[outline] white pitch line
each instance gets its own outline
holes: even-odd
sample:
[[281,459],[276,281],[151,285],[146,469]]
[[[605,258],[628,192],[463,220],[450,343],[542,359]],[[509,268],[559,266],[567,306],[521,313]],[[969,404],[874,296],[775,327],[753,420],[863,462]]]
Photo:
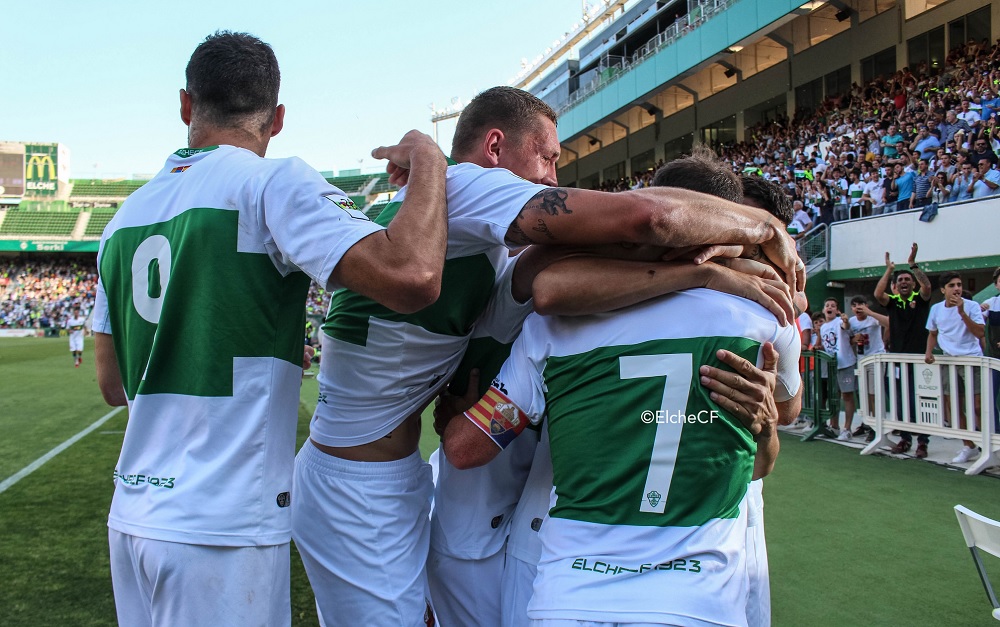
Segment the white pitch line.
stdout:
[[57,446],[15,474],[0,483],[0,493],[4,492],[25,477],[29,475],[47,462],[94,430],[102,425],[122,410],[125,406],[120,406],[112,410],[107,414],[83,430]]

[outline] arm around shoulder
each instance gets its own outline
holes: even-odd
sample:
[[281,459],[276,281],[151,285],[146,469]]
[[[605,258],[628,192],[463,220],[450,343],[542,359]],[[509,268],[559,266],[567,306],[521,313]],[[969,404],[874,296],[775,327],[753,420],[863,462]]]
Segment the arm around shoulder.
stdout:
[[440,294],[442,273],[447,244],[447,208],[445,188],[446,159],[436,145],[427,145],[420,137],[408,143],[404,142],[397,146],[379,149],[381,156],[391,156],[391,151],[409,151],[409,171],[406,197],[399,211],[386,229],[372,234],[359,241],[346,252],[331,274],[331,287],[340,285],[362,294],[400,313],[413,313],[435,302]]

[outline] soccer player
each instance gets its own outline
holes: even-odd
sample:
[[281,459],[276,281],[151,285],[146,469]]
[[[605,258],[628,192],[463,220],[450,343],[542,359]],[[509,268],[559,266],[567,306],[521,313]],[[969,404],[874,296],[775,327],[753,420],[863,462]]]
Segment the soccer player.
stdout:
[[279,68],[271,47],[251,35],[223,31],[210,36],[196,48],[186,68],[186,87],[180,91],[180,117],[188,129],[188,145],[170,156],[162,170],[124,203],[102,236],[98,262],[100,275],[94,321],[99,386],[108,404],[129,406],[129,419],[115,475],[115,489],[108,523],[112,579],[119,622],[124,625],[290,625],[289,574],[290,498],[303,348],[304,306],[310,278],[330,289],[348,287],[400,312],[415,311],[438,298],[446,238],[445,157],[430,138],[413,130],[398,145],[374,150],[375,158],[391,157],[409,168],[410,192],[388,228],[372,223],[339,191],[298,158],[263,159],[270,139],[281,130],[286,109],[278,104]]
[[[502,625],[518,625],[523,623],[541,548],[537,538],[543,517],[548,509],[552,478],[551,462],[548,452],[548,436],[544,429],[523,494],[513,514],[501,589]],[[568,284],[573,275],[568,266],[580,260],[574,259],[558,263],[542,271],[534,283],[536,296],[548,301],[548,306],[575,314],[590,306],[589,300],[625,306],[651,296],[636,297],[635,293],[620,293],[619,284],[635,285],[656,264],[638,264],[642,270],[629,277],[622,263],[617,264],[620,276],[591,282],[587,289],[588,302],[575,302]],[[714,194],[732,200],[740,200],[743,192],[740,181],[724,168],[709,151],[697,151],[692,156],[672,162],[656,174],[654,185],[683,186]],[[791,215],[791,205],[778,187],[757,179],[766,188],[751,190],[751,196],[759,206],[776,207],[786,221]],[[449,445],[443,448],[456,456],[456,462],[464,466],[480,464],[497,453],[497,448],[486,439],[485,449],[459,450]],[[751,580],[764,584],[756,604],[747,608],[748,616],[753,612],[753,624],[767,624],[769,614],[766,599],[766,560],[757,560],[763,567],[764,576]],[[762,446],[758,451],[759,477],[769,472],[777,451],[775,437],[773,445]],[[740,385],[749,396],[741,397],[745,402],[754,393],[750,392],[761,372],[749,364],[739,360],[746,369]],[[520,445],[526,434],[517,438],[491,462],[471,472],[489,469],[509,455],[512,448]],[[797,412],[797,407],[787,406],[784,422],[789,422]],[[478,392],[460,405],[459,412],[473,404],[478,397]],[[454,412],[443,417],[434,412],[443,427]],[[719,392],[734,393],[733,388],[715,387]],[[760,396],[774,407],[768,391]],[[481,436],[475,428],[467,424],[474,437]],[[758,549],[763,552],[763,538],[760,537]],[[557,280],[546,280],[557,274]]]
[[[532,462],[531,455],[539,436],[534,432],[524,434],[486,466],[458,471],[441,448],[438,453],[428,563],[428,573],[434,610],[441,624],[496,624],[515,625],[523,621],[537,562],[537,525],[546,510],[551,483],[551,468],[544,434]],[[574,257],[557,261],[535,277],[516,266],[514,283],[526,283],[519,298],[535,297],[536,311],[576,315],[627,306],[664,293],[702,286],[758,300],[779,315],[788,316],[777,303],[788,300],[787,288],[768,267],[770,279],[734,271],[718,263],[695,265],[689,262],[638,262],[591,256],[597,251],[580,249]],[[443,420],[470,407],[486,390],[508,354],[528,309],[506,308],[514,316],[497,316],[504,309],[489,307],[489,314],[477,323],[470,345],[450,387],[454,395],[468,389],[471,395],[458,402],[450,395],[435,408],[435,417]],[[704,169],[720,165],[710,150],[672,163],[658,174],[658,185],[672,185],[711,194],[723,184],[728,192],[712,194],[734,201],[742,199],[739,181],[730,173],[716,176]],[[499,606],[495,597],[483,598],[477,582],[502,578]],[[754,262],[745,260],[746,271],[759,271]],[[474,367],[480,370],[479,378],[467,374]],[[736,267],[738,260],[723,260]]]
[[65,327],[69,332],[69,344],[71,353],[74,359],[74,367],[79,368],[82,362],[82,354],[84,347],[84,327],[86,320],[81,314],[79,306],[74,306],[70,317],[65,321]]
[[449,421],[444,436],[445,451],[456,460],[497,452],[528,423],[545,415],[550,439],[555,490],[554,507],[541,525],[542,553],[529,610],[529,619],[676,624],[690,618],[726,624],[746,623],[746,491],[753,472],[754,439],[736,417],[748,418],[745,407],[700,385],[698,379],[720,364],[718,350],[729,350],[757,362],[765,342],[776,341],[784,358],[779,370],[777,400],[790,400],[798,391],[797,354],[799,340],[792,326],[780,327],[772,314],[747,300],[703,290],[687,290],[612,313],[576,318],[530,316],[490,392],[462,418]]
[[[805,280],[790,238],[766,213],[685,190],[647,189],[614,194],[552,187],[560,151],[553,110],[532,95],[512,88],[493,88],[476,97],[459,118],[451,156],[460,163],[449,168],[447,188],[449,220],[448,249],[442,295],[435,304],[412,316],[395,316],[360,295],[345,291],[335,294],[323,330],[323,360],[319,377],[320,398],[310,426],[310,438],[296,460],[293,533],[316,596],[320,614],[359,624],[417,622],[423,617],[431,473],[418,454],[419,413],[454,373],[475,323],[494,289],[511,290],[496,283],[510,248],[531,244],[650,244],[658,246],[689,246],[719,243],[762,246],[792,284]],[[394,220],[391,204],[376,221]]]

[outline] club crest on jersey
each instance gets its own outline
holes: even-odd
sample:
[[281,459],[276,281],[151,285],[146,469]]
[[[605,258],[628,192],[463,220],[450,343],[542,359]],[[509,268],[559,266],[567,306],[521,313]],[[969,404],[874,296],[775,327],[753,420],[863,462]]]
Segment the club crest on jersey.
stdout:
[[649,503],[651,507],[656,507],[662,498],[661,494],[655,490],[650,490],[646,495],[646,499]]

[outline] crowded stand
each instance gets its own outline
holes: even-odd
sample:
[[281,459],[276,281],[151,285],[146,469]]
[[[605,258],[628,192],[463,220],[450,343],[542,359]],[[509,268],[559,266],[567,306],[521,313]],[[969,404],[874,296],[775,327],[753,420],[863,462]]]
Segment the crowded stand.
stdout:
[[54,257],[33,256],[0,260],[0,328],[18,328],[55,329],[62,328],[71,317],[73,308],[78,306],[85,317],[92,310],[96,293],[97,269],[94,259],[61,259]]
[[[1000,47],[971,40],[950,52],[942,69],[930,68],[925,62],[863,85],[854,84],[849,93],[828,97],[818,108],[800,109],[794,119],[780,118],[748,127],[745,142],[715,147],[721,156],[736,170],[780,182],[794,201],[802,202],[814,225],[1000,194],[1000,172],[996,168],[998,160],[997,114],[1000,109]],[[616,192],[647,186],[653,171],[602,182],[599,189]]]

